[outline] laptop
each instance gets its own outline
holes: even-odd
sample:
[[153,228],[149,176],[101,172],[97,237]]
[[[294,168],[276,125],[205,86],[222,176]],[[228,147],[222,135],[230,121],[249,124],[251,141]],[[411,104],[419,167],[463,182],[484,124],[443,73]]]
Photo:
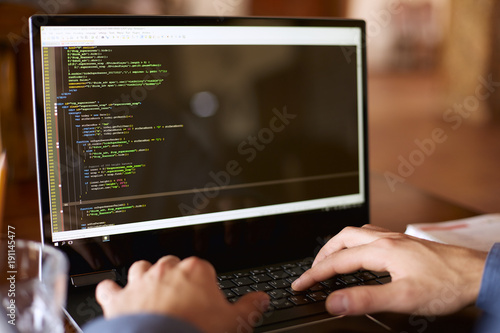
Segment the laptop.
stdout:
[[[279,278],[281,284],[289,283],[308,267],[317,252],[328,239],[346,226],[360,226],[369,222],[365,24],[362,20],[329,19],[206,17],[69,16],[35,16],[30,19],[30,33],[41,228],[44,243],[58,247],[70,260],[67,308],[68,316],[79,327],[103,313],[94,298],[95,285],[107,277],[125,285],[128,268],[137,260],[154,261],[169,253],[183,258],[195,255],[209,260],[220,274],[218,283],[232,302],[259,283],[266,285]],[[257,331],[309,328],[310,322],[332,320],[324,310],[324,293],[316,298],[302,296],[302,301],[319,301],[313,311],[309,306],[293,307],[293,315],[280,316],[299,298],[279,297]],[[344,277],[343,284],[363,283],[363,276]],[[378,276],[372,276],[372,283],[381,283]]]

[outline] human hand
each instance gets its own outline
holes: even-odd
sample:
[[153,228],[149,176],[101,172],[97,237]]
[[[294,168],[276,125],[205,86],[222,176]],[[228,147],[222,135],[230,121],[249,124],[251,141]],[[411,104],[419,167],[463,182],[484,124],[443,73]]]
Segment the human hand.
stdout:
[[269,302],[268,295],[262,292],[251,293],[242,297],[234,304],[229,303],[216,285],[216,276],[214,268],[207,262],[193,256],[182,261],[174,256],[165,256],[153,265],[146,261],[139,261],[133,264],[129,270],[127,284],[123,289],[111,280],[105,280],[98,285],[96,291],[96,299],[103,308],[104,316],[109,319],[121,315],[143,313],[152,313],[173,316],[188,321],[204,332],[234,332],[242,322],[247,326],[252,326],[262,317],[262,312],[267,309]]
[[316,257],[311,268],[292,284],[292,288],[299,291],[307,289],[320,281],[325,280],[337,274],[349,273],[361,269],[376,271],[387,271],[391,274],[392,282],[377,286],[359,286],[338,290],[329,295],[326,302],[326,308],[332,314],[361,314],[386,311],[427,315],[441,315],[454,312],[475,301],[478,295],[487,253],[474,250],[431,242],[369,225],[359,228],[347,227],[329,241],[320,251]]

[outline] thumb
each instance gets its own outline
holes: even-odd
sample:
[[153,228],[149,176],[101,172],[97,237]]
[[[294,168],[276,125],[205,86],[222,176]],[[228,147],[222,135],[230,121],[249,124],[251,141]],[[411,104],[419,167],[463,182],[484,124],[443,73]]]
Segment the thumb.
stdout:
[[239,316],[243,318],[248,318],[249,325],[254,326],[260,321],[262,321],[262,314],[268,309],[270,301],[269,297],[266,293],[262,292],[252,292],[241,297],[234,305]]
[[108,307],[112,302],[116,295],[122,288],[115,283],[114,281],[110,280],[104,280],[97,285],[96,292],[96,299],[103,309],[104,315],[109,315]]
[[[326,301],[326,308],[329,313],[335,315],[357,315],[376,312],[393,310],[394,311],[398,309],[397,305],[401,300],[394,283],[389,283],[385,285],[375,286],[359,286],[336,291],[329,295]],[[399,303],[399,308],[401,308],[401,304],[405,304],[404,303]]]

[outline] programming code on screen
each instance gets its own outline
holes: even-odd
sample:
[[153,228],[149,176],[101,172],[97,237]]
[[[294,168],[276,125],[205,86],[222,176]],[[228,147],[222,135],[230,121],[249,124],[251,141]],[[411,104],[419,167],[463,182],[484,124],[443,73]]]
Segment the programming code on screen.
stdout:
[[[356,64],[345,61],[344,50],[334,46],[305,46],[192,45],[188,46],[93,46],[43,48],[46,120],[53,228],[53,232],[83,229],[227,210],[262,206],[359,192],[359,173]],[[311,76],[318,83],[310,87]],[[347,108],[353,112],[338,112]]]

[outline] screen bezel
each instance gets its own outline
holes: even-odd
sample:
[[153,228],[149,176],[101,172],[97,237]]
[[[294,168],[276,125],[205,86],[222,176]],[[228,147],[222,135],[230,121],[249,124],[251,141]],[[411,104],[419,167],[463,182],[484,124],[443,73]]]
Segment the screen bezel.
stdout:
[[[231,17],[107,16],[50,16],[36,15],[31,18],[31,52],[33,71],[33,98],[37,159],[38,183],[42,239],[47,244],[52,244],[50,229],[47,171],[46,149],[45,142],[42,74],[41,49],[39,34],[41,26],[230,26],[353,27],[361,29],[362,93],[363,138],[364,184],[365,202],[359,206],[338,210],[313,211],[266,217],[258,223],[275,223],[283,234],[292,237],[298,233],[304,241],[299,244],[289,244],[278,239],[276,244],[251,244],[243,248],[231,246],[200,247],[200,238],[208,237],[207,243],[220,243],[220,236],[227,226],[220,222],[207,226],[195,226],[176,228],[176,230],[152,231],[131,234],[115,235],[111,242],[103,242],[100,236],[75,244],[59,246],[71,259],[70,274],[78,274],[97,269],[101,270],[119,267],[128,267],[134,260],[143,259],[154,261],[163,255],[169,253],[182,257],[197,255],[208,259],[221,271],[291,260],[301,256],[313,256],[326,239],[348,225],[359,226],[369,222],[368,150],[366,62],[365,33],[365,23],[360,20],[333,19],[277,18],[255,17],[251,18]],[[127,247],[133,248],[134,252],[119,260],[111,260],[110,254]],[[89,257],[93,258],[98,265],[89,265]],[[171,241],[173,245],[165,247],[160,244]],[[309,227],[307,231],[297,229],[305,225]],[[141,249],[139,243],[149,244]],[[155,241],[149,242],[149,233]],[[178,244],[183,239],[190,241]],[[237,224],[245,223],[244,219]],[[84,256],[80,247],[84,248]]]

